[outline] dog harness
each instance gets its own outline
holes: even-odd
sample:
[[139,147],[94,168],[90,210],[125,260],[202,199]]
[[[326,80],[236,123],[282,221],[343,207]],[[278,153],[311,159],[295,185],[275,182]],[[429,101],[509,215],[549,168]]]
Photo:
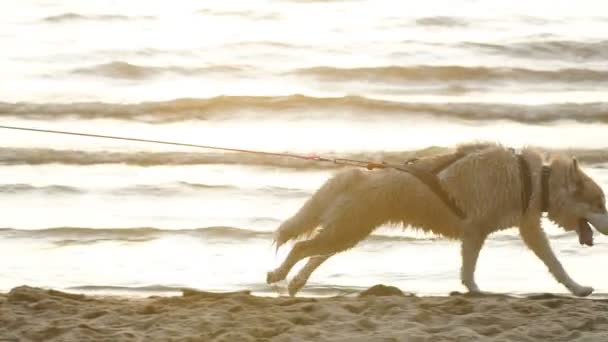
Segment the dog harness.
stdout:
[[520,174],[520,178],[522,186],[521,196],[522,210],[522,214],[525,214],[529,206],[531,196],[532,188],[532,181],[529,166],[523,155],[517,154],[518,163],[519,163]]
[[548,212],[549,210],[549,178],[551,174],[551,170],[550,166],[543,166],[542,168],[541,183],[541,211],[544,212]]
[[[441,184],[437,175],[439,173],[454,163],[466,156],[467,154],[463,152],[455,152],[452,157],[430,170],[426,170],[416,166],[417,159],[411,159],[405,162],[403,166],[395,169],[406,172],[414,176],[428,187],[454,214],[462,219],[466,219],[466,214],[456,203]],[[530,170],[529,164],[521,154],[517,154],[517,156],[520,172],[520,176],[522,187],[521,195],[522,209],[522,214],[526,213],[531,199],[532,191],[532,176]],[[549,206],[549,188],[548,183],[551,172],[550,166],[543,166],[541,173],[541,212],[548,212]]]
[[416,167],[415,163],[418,159],[412,159],[405,162],[404,166],[397,168],[398,170],[406,172],[414,176],[427,186],[454,214],[462,219],[466,218],[465,212],[458,206],[454,200],[446,191],[440,183],[437,174],[465,156],[467,155],[462,152],[455,152],[452,157],[430,170],[425,170],[419,167]]
[[[522,155],[518,154],[517,156],[520,169],[520,175],[522,187],[521,197],[522,203],[522,214],[526,213],[530,202],[532,191],[532,177],[528,163]],[[548,212],[549,208],[549,179],[551,172],[550,166],[543,165],[541,172],[541,212]]]

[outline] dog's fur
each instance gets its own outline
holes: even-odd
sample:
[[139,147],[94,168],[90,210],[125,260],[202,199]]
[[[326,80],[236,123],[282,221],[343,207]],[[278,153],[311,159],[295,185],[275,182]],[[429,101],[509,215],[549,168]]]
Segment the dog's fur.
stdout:
[[[528,209],[522,208],[522,181],[517,156],[512,150],[491,143],[460,146],[457,152],[466,154],[438,174],[441,185],[467,216],[463,220],[446,206],[427,186],[410,173],[390,168],[374,171],[351,169],[340,172],[324,184],[295,215],[282,223],[275,233],[277,248],[289,240],[312,236],[312,238],[296,243],[281,266],[267,274],[267,283],[273,283],[285,279],[292,267],[303,258],[311,257],[307,263],[287,286],[291,296],[304,286],[311,273],[332,255],[353,247],[382,224],[396,224],[419,229],[449,238],[462,240],[462,257],[461,280],[470,292],[480,291],[473,278],[479,252],[486,238],[490,233],[518,225],[522,240],[545,264],[552,275],[575,295],[586,296],[593,292],[593,288],[580,285],[570,278],[554,254],[541,225],[541,172],[543,163],[548,162],[552,170],[549,180],[549,219],[568,231],[579,230],[580,221],[593,214],[608,218],[604,194],[599,186],[579,169],[576,160],[557,155],[545,161],[542,153],[530,148],[522,149],[521,154],[527,162],[532,183],[531,194]],[[417,160],[415,166],[430,170],[452,156],[447,154]],[[605,233],[608,227],[595,228]]]

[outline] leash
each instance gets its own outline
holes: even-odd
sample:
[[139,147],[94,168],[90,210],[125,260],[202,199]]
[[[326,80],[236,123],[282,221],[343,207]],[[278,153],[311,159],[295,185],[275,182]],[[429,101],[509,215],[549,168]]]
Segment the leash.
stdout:
[[96,138],[128,141],[159,144],[195,148],[214,150],[255,154],[274,157],[280,157],[300,159],[304,160],[322,162],[365,168],[369,170],[390,168],[411,174],[428,187],[454,214],[462,219],[466,218],[466,214],[456,203],[441,185],[437,175],[440,171],[444,169],[464,156],[461,152],[456,154],[449,160],[441,164],[435,169],[430,171],[420,170],[413,165],[415,159],[408,161],[403,165],[397,165],[380,162],[375,162],[341,158],[328,158],[317,155],[304,155],[289,153],[270,152],[205,145],[194,144],[157,140],[127,137],[116,136],[87,133],[23,127],[0,125],[0,129],[13,130],[66,135]]
[[298,159],[330,163],[341,165],[346,165],[358,167],[363,167],[369,170],[377,169],[392,168],[399,169],[400,166],[374,162],[342,158],[328,158],[317,155],[304,155],[289,153],[285,153],[261,151],[205,145],[185,143],[157,140],[116,136],[76,132],[34,128],[26,127],[8,126],[0,125],[0,129],[24,131],[43,133],[77,136],[95,138],[118,140],[168,145],[195,148],[224,151],[246,153],[277,157],[293,158]]

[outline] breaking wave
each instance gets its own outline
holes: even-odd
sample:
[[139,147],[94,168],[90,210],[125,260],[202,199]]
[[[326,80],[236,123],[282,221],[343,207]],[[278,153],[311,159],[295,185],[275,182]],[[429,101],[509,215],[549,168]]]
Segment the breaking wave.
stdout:
[[145,66],[137,65],[121,61],[114,61],[109,63],[101,64],[85,68],[79,68],[72,70],[72,73],[87,75],[102,76],[111,78],[130,79],[134,80],[150,78],[165,74],[170,74],[188,76],[215,73],[232,73],[245,71],[244,67],[219,65],[214,66],[202,67],[164,66]]
[[68,186],[60,185],[38,186],[27,184],[0,184],[0,194],[21,194],[25,193],[28,194],[35,193],[58,194],[78,194],[83,192],[82,190],[77,188]]
[[432,17],[427,17],[416,19],[416,24],[422,26],[430,26],[447,27],[451,27],[468,26],[468,22],[464,18],[460,18],[444,16],[434,16]]
[[228,17],[245,18],[256,20],[276,20],[281,18],[280,14],[275,12],[269,12],[265,13],[254,11],[221,11],[209,9],[203,9],[196,12],[203,15],[224,17]]
[[364,0],[282,0],[286,2],[301,3],[308,3],[312,4],[317,3],[331,3],[350,2],[361,2]]
[[257,195],[263,193],[282,198],[296,198],[309,196],[311,193],[300,189],[296,189],[280,187],[269,186],[261,188],[240,188],[236,186],[226,185],[213,185],[184,182],[183,181],[169,184],[135,185],[120,189],[112,190],[112,194],[117,195],[135,195],[140,196],[144,195],[151,196],[169,196],[179,194],[198,194],[202,192],[208,193],[215,191],[220,191],[225,194],[228,191],[237,191],[241,194],[250,194]]
[[195,236],[203,238],[221,238],[240,239],[263,238],[272,236],[272,232],[263,232],[231,227],[209,227],[193,229],[180,229],[170,230],[146,227],[124,228],[95,228],[73,227],[60,227],[35,230],[23,230],[7,228],[0,229],[0,235],[13,238],[48,238],[60,241],[85,241],[89,240],[98,241],[105,241],[109,240],[122,241],[145,241],[158,238],[169,235],[174,235]]
[[[119,196],[131,195],[140,196],[169,196],[176,195],[208,193],[216,191],[223,193],[225,196],[227,191],[237,191],[241,194],[247,194],[258,195],[262,193],[282,198],[297,198],[311,196],[310,192],[300,189],[272,186],[244,188],[228,185],[212,185],[186,182],[182,181],[178,182],[165,184],[138,184],[120,188],[108,189],[107,190],[95,189],[94,193],[106,193]],[[85,194],[91,192],[91,190],[77,187],[62,185],[58,185],[36,186],[28,184],[0,184],[0,195],[38,195],[42,194],[51,195],[72,195]]]
[[465,48],[474,48],[489,53],[521,58],[579,61],[602,61],[608,58],[608,40],[596,41],[591,42],[587,41],[551,40],[544,40],[540,41],[530,41],[518,42],[510,44],[494,44],[488,43],[466,42],[462,43]]
[[572,120],[582,122],[608,122],[608,102],[572,103],[559,103],[539,105],[531,105],[496,103],[438,103],[400,102],[374,99],[358,96],[328,97],[313,97],[300,95],[288,96],[222,96],[202,99],[192,98],[184,98],[167,101],[126,104],[95,102],[57,103],[38,103],[20,102],[16,103],[0,102],[0,115],[28,119],[49,120],[58,118],[111,119],[129,120],[153,123],[166,123],[193,120],[218,120],[247,117],[267,117],[288,119],[309,118],[313,117],[326,118],[328,111],[347,113],[354,117],[369,118],[382,115],[401,116],[426,115],[463,120],[485,121],[492,120],[509,120],[525,123],[545,123],[560,120]]
[[300,69],[293,72],[296,74],[310,76],[332,81],[367,81],[372,80],[378,82],[434,82],[443,81],[447,82],[454,81],[462,82],[471,81],[506,81],[529,82],[608,82],[608,71],[571,68],[555,70],[538,70],[522,68],[492,67],[441,66],[396,66],[391,66],[347,68],[340,68],[324,66]]
[[[271,243],[273,238],[273,231],[260,231],[223,226],[189,229],[162,229],[147,227],[121,228],[95,228],[73,227],[62,227],[32,230],[26,230],[7,228],[0,228],[0,237],[11,238],[25,238],[48,239],[58,246],[62,246],[112,241],[135,242],[144,242],[171,236],[180,236],[210,240],[227,240],[240,241],[254,239],[264,239]],[[415,242],[426,243],[440,239],[431,235],[418,237],[398,235],[373,234],[364,241],[377,243],[396,242]]]
[[58,23],[74,21],[126,21],[134,19],[145,19],[150,20],[156,18],[151,16],[135,17],[131,17],[123,15],[112,14],[94,15],[84,15],[70,12],[57,15],[49,16],[42,18],[42,21],[53,23]]
[[309,49],[313,46],[302,44],[297,44],[297,45],[292,42],[287,42],[268,40],[254,40],[252,41],[240,41],[236,43],[229,43],[223,46],[225,47],[232,48],[253,48],[260,49],[267,48],[290,49],[305,48]]
[[234,190],[238,189],[237,187],[228,185],[215,185],[199,184],[184,182],[176,182],[178,183],[164,184],[155,184],[145,185],[139,184],[119,189],[113,190],[113,194],[118,195],[137,195],[160,196],[168,196],[174,194],[178,194],[186,192],[215,191],[215,190],[220,191]]
[[[136,294],[149,296],[150,293],[168,295],[177,295],[182,294],[183,296],[196,295],[199,290],[190,288],[186,286],[153,284],[145,286],[123,286],[101,285],[85,285],[66,288],[69,291],[75,291],[95,294],[96,293]],[[330,285],[316,284],[313,282],[300,292],[316,296],[332,296],[353,294],[363,291],[367,287],[348,286]],[[276,294],[276,290],[272,287],[265,284],[257,283],[241,284],[239,285],[247,290],[241,290],[239,287],[233,290],[245,293],[252,292],[262,294]],[[226,292],[225,288],[214,290],[214,295],[221,296],[222,292]],[[203,292],[210,291],[207,287]]]
[[[258,166],[305,170],[312,170],[335,169],[343,166],[329,162],[320,162],[312,160],[297,159],[236,152],[222,153],[166,152],[102,152],[63,150],[32,148],[0,148],[0,165],[31,165],[54,164],[78,165],[117,164],[148,167],[154,166],[208,165],[213,164]],[[338,156],[328,153],[323,157],[332,158],[341,158],[354,160],[383,162],[398,164],[413,158],[418,158],[451,151],[448,147],[432,146],[421,150],[399,151],[378,151],[345,153]],[[608,162],[608,149],[563,149],[548,151],[577,157],[579,161],[589,164],[599,164]],[[216,187],[212,185],[184,183],[178,184],[181,186],[196,189]],[[274,190],[287,190],[292,191],[293,189],[274,188]]]
[[[209,164],[262,166],[301,169],[321,169],[336,168],[340,166],[332,163],[323,163],[302,159],[283,158],[238,152],[222,153],[167,152],[98,152],[29,148],[0,148],[0,164],[7,165],[33,165],[50,164],[85,165],[108,164],[123,164],[137,166],[180,165],[204,165]],[[446,150],[438,147],[433,147],[418,151],[363,153],[352,153],[339,156],[343,158],[368,160],[367,159],[401,162],[405,160]],[[204,186],[204,185],[187,184],[191,187]]]
[[185,289],[182,287],[178,287],[162,285],[133,286],[122,286],[100,285],[84,285],[80,286],[75,286],[67,288],[67,290],[72,290],[82,292],[130,292],[139,293],[137,292],[146,293],[155,292],[170,293],[180,293]]

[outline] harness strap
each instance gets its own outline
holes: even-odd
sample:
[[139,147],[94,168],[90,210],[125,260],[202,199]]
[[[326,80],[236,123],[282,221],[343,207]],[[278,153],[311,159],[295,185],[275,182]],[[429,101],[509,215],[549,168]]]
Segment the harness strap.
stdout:
[[437,176],[429,172],[416,167],[412,165],[409,165],[402,168],[399,168],[399,170],[407,172],[419,179],[423,183],[437,196],[438,196],[445,205],[456,215],[462,219],[466,219],[466,214],[457,205],[454,201],[440,184]]
[[525,214],[528,208],[531,197],[532,189],[532,183],[530,169],[528,164],[524,157],[520,154],[517,155],[519,164],[521,184],[522,184],[521,198],[522,208],[522,214]]
[[541,208],[542,212],[548,212],[549,210],[549,178],[551,174],[551,170],[550,166],[543,166],[542,168],[541,179]]
[[440,172],[465,156],[467,154],[460,152],[456,152],[453,156],[430,171],[425,170],[415,165],[415,161],[409,161],[402,167],[396,169],[406,172],[412,175],[418,179],[428,187],[454,214],[462,219],[466,219],[466,214],[456,203],[453,198],[449,195],[441,184],[437,175]]
[[441,163],[431,170],[430,172],[436,175],[451,165],[465,156],[467,154],[460,151],[453,153],[451,158],[447,158],[443,163]]
[[[520,170],[520,175],[522,187],[521,197],[522,203],[522,214],[525,214],[529,206],[532,192],[532,177],[528,163],[522,155],[517,154]],[[550,166],[542,166],[541,175],[541,212],[548,212],[549,208],[549,187],[548,183],[551,172]]]

